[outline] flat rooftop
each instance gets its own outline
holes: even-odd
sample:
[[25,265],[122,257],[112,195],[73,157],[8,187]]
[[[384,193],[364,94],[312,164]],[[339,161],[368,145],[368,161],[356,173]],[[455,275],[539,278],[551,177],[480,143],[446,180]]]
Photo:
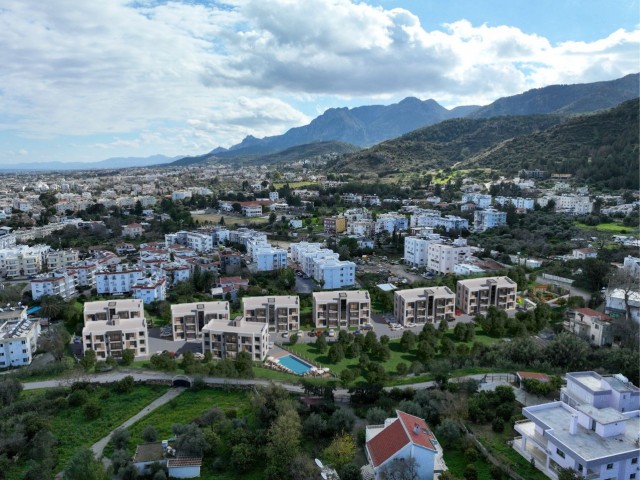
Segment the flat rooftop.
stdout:
[[518,284],[508,277],[504,276],[499,277],[487,277],[463,280],[459,280],[458,284],[472,289],[477,288],[488,288],[492,284],[496,284],[498,288],[503,288],[507,287],[512,288],[516,288]]
[[406,300],[416,300],[425,299],[430,296],[439,297],[448,297],[453,299],[455,296],[454,292],[447,287],[443,286],[438,287],[418,288],[402,290],[397,290],[394,294],[402,297]]
[[567,375],[570,379],[594,392],[601,392],[608,391],[612,388],[607,384],[603,386],[602,378],[599,374],[590,371],[586,372],[571,373]]
[[198,302],[178,304],[171,305],[171,311],[172,317],[193,314],[198,311],[203,311],[207,313],[229,312],[229,301],[213,301],[211,302]]
[[247,297],[243,298],[243,304],[245,309],[250,308],[258,308],[266,306],[270,304],[276,305],[278,307],[284,307],[288,306],[297,307],[299,306],[299,296],[285,296],[269,296]]
[[201,329],[204,331],[227,333],[231,333],[255,335],[259,335],[268,328],[267,323],[255,322],[247,322],[244,317],[238,317],[234,320],[229,321],[225,320],[211,320]]
[[[577,453],[587,461],[591,461],[604,457],[635,451],[637,452],[638,448],[635,443],[640,427],[640,412],[635,412],[626,415],[625,430],[624,434],[608,437],[601,437],[596,432],[578,425],[576,435],[569,434],[569,429],[573,413],[569,407],[565,406],[560,402],[546,404],[546,408],[534,409],[525,408],[526,416],[537,423],[541,423],[554,432],[545,432],[559,447],[563,445]],[[631,414],[636,414],[630,418]]]
[[112,300],[88,302],[84,304],[84,314],[101,313],[108,309],[115,309],[117,314],[118,311],[130,311],[137,310],[143,313],[143,303],[141,299],[118,299],[116,300]]
[[352,290],[350,291],[340,291],[318,292],[313,292],[313,297],[318,303],[335,302],[344,298],[345,299],[350,302],[356,301],[359,302],[370,302],[369,292],[365,290]]

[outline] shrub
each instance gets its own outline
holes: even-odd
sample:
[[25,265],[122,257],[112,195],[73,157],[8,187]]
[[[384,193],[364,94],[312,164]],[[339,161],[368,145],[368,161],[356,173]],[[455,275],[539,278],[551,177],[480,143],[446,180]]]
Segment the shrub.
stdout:
[[500,433],[504,431],[504,420],[500,417],[495,417],[492,422],[492,430],[495,432]]
[[149,425],[144,428],[144,429],[141,434],[142,439],[146,441],[147,442],[153,442],[157,441],[158,435],[156,430],[154,426]]
[[89,420],[93,420],[98,418],[102,412],[102,407],[93,400],[85,405],[83,412],[85,417]]
[[89,396],[86,390],[76,390],[70,394],[68,400],[68,404],[73,407],[77,407],[85,404],[88,400]]
[[113,386],[113,389],[115,392],[120,394],[129,393],[134,389],[135,383],[134,378],[129,375],[116,382]]

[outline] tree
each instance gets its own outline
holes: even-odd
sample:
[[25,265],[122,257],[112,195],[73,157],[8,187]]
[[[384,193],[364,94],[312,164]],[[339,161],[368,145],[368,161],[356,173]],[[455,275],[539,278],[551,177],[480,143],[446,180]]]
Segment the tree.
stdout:
[[478,476],[477,467],[473,464],[467,464],[465,468],[463,476],[464,476],[465,480],[477,480]]
[[343,348],[341,344],[336,342],[330,347],[328,357],[329,355],[329,360],[333,363],[338,363],[343,360],[345,355],[344,352]]
[[315,346],[319,353],[323,354],[327,349],[328,347],[327,342],[325,337],[321,333],[316,339],[314,343]]
[[253,466],[255,459],[256,450],[253,445],[246,442],[242,442],[235,445],[231,448],[230,462],[232,467],[238,472],[243,473],[248,471]]
[[454,447],[457,444],[461,437],[461,432],[460,427],[456,421],[446,417],[436,429],[436,438],[441,442],[443,446],[450,448]]
[[175,445],[178,453],[184,456],[201,457],[208,446],[205,438],[202,432],[195,424],[191,423],[192,424],[180,425],[173,425],[173,431],[177,436]]
[[68,462],[65,467],[63,476],[64,480],[105,480],[108,478],[103,465],[102,462],[96,460],[91,450],[87,448],[82,448],[77,450]]
[[577,472],[576,470],[569,468],[559,468],[558,471],[558,480],[584,480],[584,477]]
[[335,436],[331,443],[323,452],[325,458],[329,465],[330,465],[337,470],[341,470],[345,465],[349,463],[354,459],[356,452],[356,442],[352,435],[348,434],[340,434]]
[[126,449],[129,443],[130,439],[130,432],[125,428],[117,428],[111,436],[111,441],[116,449]]
[[412,332],[408,330],[405,330],[402,335],[400,342],[400,347],[403,352],[409,352],[415,348],[416,344],[416,335]]
[[97,362],[97,357],[95,351],[91,350],[92,349],[87,349],[84,353],[84,355],[80,363],[85,370],[85,371],[89,371],[93,369]]
[[148,442],[153,442],[157,441],[158,436],[156,428],[151,425],[147,425],[142,432],[141,436],[144,441]]
[[563,332],[555,337],[544,349],[544,356],[546,360],[550,362],[553,366],[558,367],[565,371],[571,371],[582,370],[586,365],[586,361],[589,350],[588,343],[572,334],[568,332]]
[[381,469],[380,474],[380,480],[419,480],[419,465],[414,457],[410,457],[401,460],[395,459],[390,462]]
[[356,419],[355,415],[349,410],[342,408],[338,408],[331,416],[328,423],[330,428],[335,432],[339,433],[342,432],[351,432],[355,423]]
[[293,408],[288,410],[279,415],[268,430],[267,437],[268,442],[266,448],[267,463],[266,476],[268,480],[279,480],[287,477],[291,463],[298,453],[300,447],[301,435],[301,428],[299,414]]
[[40,348],[44,351],[52,354],[54,358],[58,361],[63,359],[67,345],[70,340],[70,336],[64,328],[57,328],[44,337],[39,340]]
[[303,431],[306,437],[315,438],[319,438],[323,436],[327,429],[327,423],[322,417],[322,416],[316,413],[311,413],[303,423]]
[[19,396],[23,388],[22,384],[16,379],[8,376],[4,376],[0,382],[0,405],[7,406],[13,403]]
[[291,480],[315,480],[318,476],[318,467],[311,458],[306,454],[299,454],[292,460],[289,472]]
[[291,334],[289,338],[289,344],[292,346],[296,344],[298,342],[299,338],[298,334]]
[[240,378],[254,378],[253,365],[253,361],[250,353],[244,351],[239,353],[236,359],[235,364],[236,371],[237,371]]
[[48,318],[51,320],[57,320],[62,319],[62,317],[67,308],[67,305],[62,297],[58,295],[45,295],[41,297],[40,302],[41,309],[40,314],[44,317]]
[[383,424],[388,416],[387,412],[383,409],[379,407],[373,407],[368,410],[366,417],[368,424],[372,425]]
[[123,351],[123,352],[121,361],[123,365],[128,366],[132,364],[135,358],[135,350],[131,349],[127,349]]

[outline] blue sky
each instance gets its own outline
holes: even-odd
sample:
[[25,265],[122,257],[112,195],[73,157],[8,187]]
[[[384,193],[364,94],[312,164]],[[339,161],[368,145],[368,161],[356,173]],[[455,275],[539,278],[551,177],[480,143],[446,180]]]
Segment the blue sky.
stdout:
[[394,103],[409,95],[423,99],[432,98],[447,107],[489,103],[497,98],[556,83],[577,83],[609,80],[640,71],[640,8],[637,0],[371,0],[363,3],[344,0],[230,0],[219,2],[140,0],[98,0],[89,3],[72,0],[4,0],[0,20],[0,165],[47,161],[96,161],[115,156],[190,155],[237,143],[247,135],[274,135],[304,124],[330,107]]

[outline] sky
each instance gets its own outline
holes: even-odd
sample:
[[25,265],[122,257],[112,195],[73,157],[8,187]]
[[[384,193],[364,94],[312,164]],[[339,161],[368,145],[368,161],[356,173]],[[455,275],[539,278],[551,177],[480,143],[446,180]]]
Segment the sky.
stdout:
[[544,86],[610,80],[640,71],[640,0],[228,0],[214,1],[182,0],[2,0],[0,12],[0,165],[53,161],[97,161],[112,157],[143,157],[156,154],[171,156],[201,154],[220,146],[229,147],[249,135],[258,137],[281,134],[292,127],[306,124],[329,108],[395,103],[408,96],[434,100],[448,108],[461,105],[485,105],[501,97]]

